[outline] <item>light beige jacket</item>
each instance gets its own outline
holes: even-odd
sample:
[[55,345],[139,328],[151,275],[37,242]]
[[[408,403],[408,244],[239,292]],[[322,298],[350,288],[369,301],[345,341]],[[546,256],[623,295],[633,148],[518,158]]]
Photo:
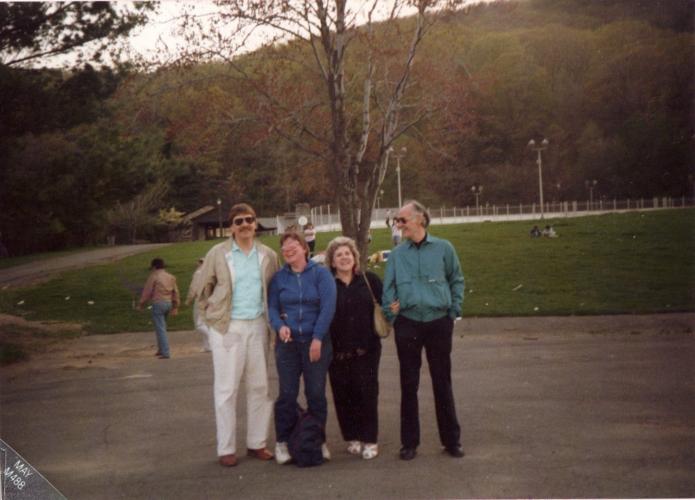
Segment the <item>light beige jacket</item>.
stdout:
[[140,306],[144,305],[148,301],[153,303],[161,301],[171,302],[173,308],[177,308],[180,304],[180,296],[175,277],[163,269],[158,269],[151,272],[147,279],[142,291],[140,301]]
[[[222,334],[226,334],[231,320],[232,300],[235,279],[232,260],[228,259],[232,251],[232,238],[218,244],[211,248],[204,260],[201,270],[201,277],[197,304],[199,317],[204,319],[207,325]],[[270,281],[279,268],[279,261],[276,252],[256,240],[256,244],[261,272],[264,307],[264,315],[270,333],[270,328],[268,319],[267,288]]]

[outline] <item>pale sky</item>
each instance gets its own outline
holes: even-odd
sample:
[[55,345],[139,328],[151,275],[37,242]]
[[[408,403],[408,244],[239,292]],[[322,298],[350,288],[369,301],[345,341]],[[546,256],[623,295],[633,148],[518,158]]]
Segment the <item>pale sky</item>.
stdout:
[[[134,57],[142,57],[148,60],[163,60],[175,57],[178,52],[177,47],[184,48],[186,43],[181,35],[176,33],[178,22],[185,8],[200,16],[213,13],[217,10],[212,0],[167,0],[160,2],[157,13],[151,15],[151,21],[142,27],[135,29],[125,42]],[[54,67],[68,66],[76,57],[69,55],[60,55],[36,61],[35,65]],[[246,50],[257,48],[270,37],[270,30],[261,31],[256,30],[246,46]],[[368,0],[348,0],[348,8],[362,14],[358,19],[366,20],[365,8],[372,3]],[[374,16],[376,20],[385,18],[392,2],[379,0],[378,8]],[[499,0],[464,0],[463,5],[495,1]],[[417,10],[413,8],[402,9],[401,16],[413,15]],[[125,7],[132,5],[132,1],[117,1],[119,5]]]
[[[192,8],[195,14],[200,15],[210,14],[216,12],[216,7],[211,0],[200,0],[194,2],[190,0],[167,0],[160,3],[159,11],[150,23],[134,32],[130,38],[130,43],[134,52],[145,57],[154,57],[162,51],[163,44],[167,46],[169,50],[175,50],[176,46],[184,43],[182,37],[176,33],[177,20],[181,15],[184,8]],[[371,3],[367,0],[348,0],[348,9],[361,13],[358,17],[360,24],[366,21],[365,9]],[[380,1],[375,16],[376,20],[386,18],[392,1]],[[255,33],[247,47],[249,49],[255,48],[262,44],[268,35],[269,30],[265,32]],[[402,9],[401,16],[414,15],[417,11],[415,7]],[[489,2],[498,0],[464,0],[463,5]]]

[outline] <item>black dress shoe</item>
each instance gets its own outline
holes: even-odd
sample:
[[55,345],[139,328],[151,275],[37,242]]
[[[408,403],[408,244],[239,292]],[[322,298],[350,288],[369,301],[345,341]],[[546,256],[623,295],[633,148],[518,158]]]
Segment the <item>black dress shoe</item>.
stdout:
[[400,459],[405,460],[411,460],[415,458],[416,454],[416,448],[412,448],[402,447],[399,453]]
[[464,457],[464,452],[461,446],[459,445],[455,445],[457,446],[447,447],[445,449],[446,453],[453,457],[458,458]]

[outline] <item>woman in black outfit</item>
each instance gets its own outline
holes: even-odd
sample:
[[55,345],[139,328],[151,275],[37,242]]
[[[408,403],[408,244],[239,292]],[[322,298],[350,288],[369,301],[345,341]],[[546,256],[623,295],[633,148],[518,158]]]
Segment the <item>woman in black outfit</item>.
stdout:
[[329,375],[339,424],[343,438],[348,442],[347,452],[361,456],[365,459],[375,458],[378,454],[377,436],[378,432],[378,370],[381,353],[381,342],[374,330],[374,308],[372,294],[381,303],[382,281],[372,272],[361,273],[359,267],[359,254],[355,242],[349,238],[340,236],[331,241],[326,249],[326,262],[335,276],[337,289],[336,311],[330,329],[334,352],[334,357],[329,369]]

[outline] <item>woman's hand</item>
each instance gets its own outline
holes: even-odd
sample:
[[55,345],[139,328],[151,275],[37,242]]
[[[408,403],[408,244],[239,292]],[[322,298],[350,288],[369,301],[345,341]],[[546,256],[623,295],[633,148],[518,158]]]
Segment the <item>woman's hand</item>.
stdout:
[[316,362],[320,360],[321,355],[321,351],[322,341],[317,339],[313,339],[310,346],[309,356],[310,362]]
[[391,310],[392,314],[396,315],[398,314],[400,309],[400,304],[398,299],[390,304],[390,312]]
[[291,330],[288,326],[284,325],[283,325],[278,332],[278,336],[280,340],[284,343],[290,342],[292,341],[291,336]]

